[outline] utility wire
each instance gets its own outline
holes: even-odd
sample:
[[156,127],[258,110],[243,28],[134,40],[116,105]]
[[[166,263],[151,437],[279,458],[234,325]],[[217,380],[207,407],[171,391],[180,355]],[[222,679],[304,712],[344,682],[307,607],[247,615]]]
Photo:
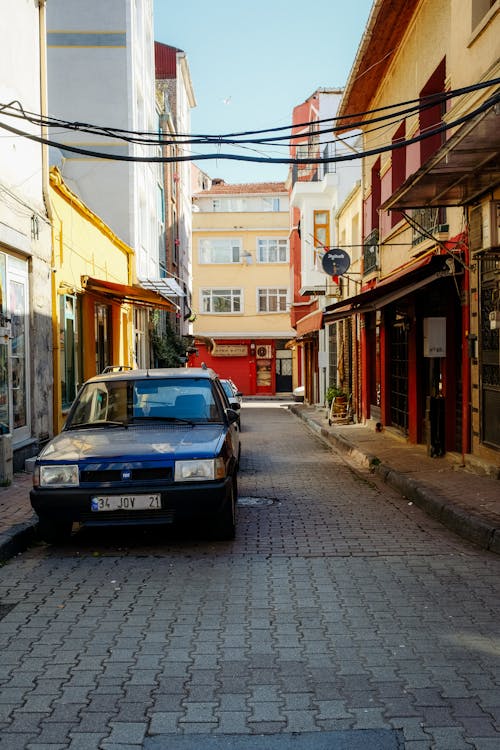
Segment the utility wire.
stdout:
[[300,157],[294,158],[258,157],[246,155],[225,153],[195,154],[172,156],[149,156],[117,155],[110,153],[81,148],[25,132],[0,122],[0,128],[33,141],[57,148],[61,150],[103,160],[120,161],[142,163],[175,163],[187,161],[200,161],[216,159],[232,160],[268,164],[295,164],[299,165],[314,164],[324,164],[350,161],[399,149],[418,142],[435,135],[439,134],[464,123],[485,112],[500,101],[500,92],[497,92],[473,111],[449,123],[443,123],[409,139],[399,141],[383,146],[356,153],[351,153],[328,157]]
[[[364,125],[399,117],[444,103],[453,98],[489,87],[500,84],[500,78],[496,78],[446,92],[442,92],[397,103],[362,112],[262,130],[247,131],[220,135],[174,133],[172,140],[159,139],[157,134],[146,131],[132,131],[106,126],[97,126],[89,123],[73,122],[56,118],[44,118],[32,112],[26,111],[18,100],[0,106],[0,111],[10,116],[27,120],[33,124],[45,127],[57,127],[79,132],[85,132],[124,140],[145,145],[235,145],[242,143],[270,144],[283,140],[303,140],[305,135],[313,136],[358,128]],[[312,130],[308,133],[290,133],[286,135],[255,139],[241,140],[244,136],[257,135],[315,127],[323,123],[341,122],[346,120],[350,122],[325,129]],[[389,111],[389,114],[367,120],[370,115]],[[407,108],[391,112],[400,107]]]

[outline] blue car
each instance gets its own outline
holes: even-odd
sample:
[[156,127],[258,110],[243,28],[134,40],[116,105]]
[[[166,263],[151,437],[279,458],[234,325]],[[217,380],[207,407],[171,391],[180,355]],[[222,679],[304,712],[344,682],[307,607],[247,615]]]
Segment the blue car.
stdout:
[[36,459],[30,501],[38,517],[39,536],[49,543],[60,543],[69,538],[74,523],[90,526],[153,525],[194,520],[202,521],[211,534],[223,539],[234,539],[236,527],[237,476],[240,454],[239,431],[237,427],[238,413],[230,408],[217,375],[210,368],[171,369],[115,371],[91,378],[83,386],[73,404],[62,431],[47,444]]

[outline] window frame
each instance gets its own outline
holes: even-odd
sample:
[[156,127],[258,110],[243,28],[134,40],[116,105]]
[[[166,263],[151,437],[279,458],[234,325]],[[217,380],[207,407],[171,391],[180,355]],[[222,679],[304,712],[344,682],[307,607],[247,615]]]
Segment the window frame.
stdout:
[[[206,315],[242,315],[244,308],[244,298],[243,289],[239,287],[202,287],[200,290],[200,313]],[[214,310],[214,299],[217,297],[223,298],[229,297],[231,310]],[[239,309],[234,309],[234,304],[235,300],[239,300]],[[206,304],[208,301],[208,307]],[[217,292],[220,294],[215,294]]]
[[[282,314],[288,312],[289,290],[285,287],[258,287],[256,290],[256,308],[258,314]],[[275,298],[277,309],[270,309],[269,301]],[[261,304],[264,300],[266,303],[266,309],[261,309]],[[281,303],[284,307],[280,307]]]
[[[198,239],[198,261],[200,265],[231,265],[242,262],[243,242],[241,238],[233,237],[224,237],[212,238],[207,237]],[[217,260],[214,254],[216,253],[218,249],[215,243],[219,244],[219,251],[224,250],[223,245],[227,243],[227,248],[230,252],[232,259]],[[235,259],[234,252],[237,251],[237,259]],[[205,258],[210,255],[210,260]]]
[[[331,228],[330,211],[327,209],[318,209],[313,211],[313,230],[314,246],[315,250],[323,250],[330,247],[330,232]],[[324,242],[318,238],[318,230],[322,230],[325,229],[325,242]],[[317,219],[320,214],[326,214],[327,218],[327,222],[321,222]]]
[[[258,237],[256,240],[256,251],[257,263],[264,264],[280,264],[289,262],[289,243],[286,238],[276,237]],[[270,243],[276,243],[276,250],[277,260],[269,260],[270,248]],[[285,259],[279,258],[280,250],[280,246],[284,246],[285,252]],[[263,255],[267,255],[267,259],[263,259]]]

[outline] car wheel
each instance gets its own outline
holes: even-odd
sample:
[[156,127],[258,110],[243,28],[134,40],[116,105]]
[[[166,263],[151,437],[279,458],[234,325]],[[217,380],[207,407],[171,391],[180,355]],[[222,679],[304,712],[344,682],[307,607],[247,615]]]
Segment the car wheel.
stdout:
[[60,520],[56,521],[52,519],[40,518],[37,527],[39,537],[48,544],[62,544],[70,539],[72,528],[72,522],[67,520]]
[[232,540],[235,538],[236,530],[237,495],[237,481],[235,477],[232,483],[231,488],[231,495],[222,512],[217,520],[217,526],[215,531],[216,537],[220,540]]

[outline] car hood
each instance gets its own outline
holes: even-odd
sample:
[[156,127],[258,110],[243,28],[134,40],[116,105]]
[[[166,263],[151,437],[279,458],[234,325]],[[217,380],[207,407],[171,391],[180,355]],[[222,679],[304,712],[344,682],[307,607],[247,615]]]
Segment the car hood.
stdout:
[[54,462],[73,462],[91,460],[103,460],[123,458],[129,460],[152,460],[188,458],[204,458],[213,457],[219,454],[227,429],[224,424],[196,424],[195,426],[187,425],[163,425],[158,427],[144,426],[146,427],[84,429],[64,431],[50,441],[40,454],[39,460]]

